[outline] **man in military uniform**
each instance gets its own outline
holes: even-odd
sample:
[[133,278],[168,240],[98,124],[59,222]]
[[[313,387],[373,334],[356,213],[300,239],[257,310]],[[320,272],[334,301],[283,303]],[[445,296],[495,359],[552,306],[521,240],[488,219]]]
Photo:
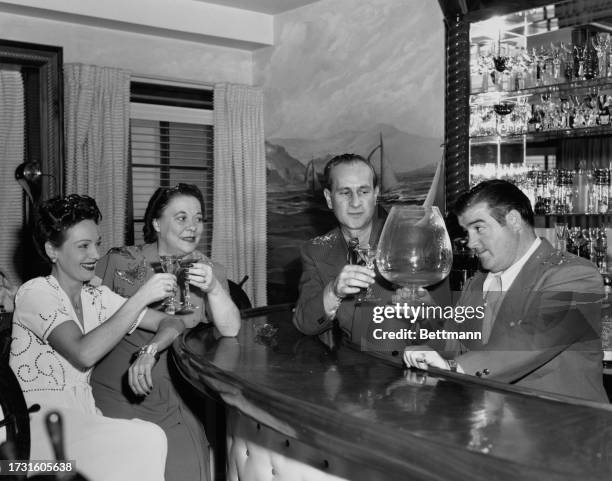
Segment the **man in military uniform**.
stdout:
[[[409,328],[410,324],[404,320],[385,319],[381,324],[373,323],[373,302],[359,302],[358,293],[370,286],[377,305],[390,304],[395,288],[372,269],[365,266],[348,263],[349,243],[358,241],[359,245],[369,244],[372,248],[376,246],[385,220],[376,217],[376,200],[379,192],[377,176],[371,164],[363,157],[353,154],[344,154],[332,158],[324,168],[325,184],[324,194],[329,208],[333,210],[339,225],[328,233],[306,242],[302,250],[303,271],[299,287],[300,293],[293,321],[296,327],[305,334],[320,335],[325,342],[332,342],[332,327],[337,326],[345,339],[364,350],[397,354],[409,341],[375,340],[372,333],[373,329],[396,330],[402,327]],[[444,282],[431,292],[440,304],[451,301],[448,283]],[[431,300],[424,292],[426,300]]]

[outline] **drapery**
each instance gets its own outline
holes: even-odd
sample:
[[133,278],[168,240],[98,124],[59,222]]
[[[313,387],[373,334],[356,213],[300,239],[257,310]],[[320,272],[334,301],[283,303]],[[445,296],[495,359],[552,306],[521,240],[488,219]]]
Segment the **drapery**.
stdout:
[[79,64],[64,64],[64,74],[66,159],[65,164],[65,193],[87,194],[95,199],[102,213],[103,217],[100,227],[102,238],[102,255],[110,247],[124,245],[127,216],[128,168],[128,148],[130,97],[130,73],[120,69]]
[[21,188],[15,179],[15,168],[24,161],[24,89],[22,76],[20,71],[16,69],[7,69],[3,67],[0,71],[0,205],[2,209],[2,225],[0,229],[0,269],[14,286],[18,285],[21,281],[18,269],[19,261],[18,256],[24,255],[17,250],[24,221],[23,196]]
[[214,94],[214,194],[212,259],[225,265],[229,279],[239,282],[246,274],[250,279],[242,286],[255,307],[267,305],[266,272],[266,167],[264,141],[263,106],[263,93],[259,88],[224,83],[215,85]]

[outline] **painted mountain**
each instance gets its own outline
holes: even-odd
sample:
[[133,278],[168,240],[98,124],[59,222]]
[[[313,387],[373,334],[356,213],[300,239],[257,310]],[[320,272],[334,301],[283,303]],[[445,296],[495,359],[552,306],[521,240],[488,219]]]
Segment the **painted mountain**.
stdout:
[[303,171],[292,162],[290,167],[280,161],[280,155],[299,161],[304,167],[313,159],[317,171],[322,172],[324,164],[334,155],[346,152],[351,152],[366,156],[379,144],[379,140],[381,133],[384,144],[384,157],[396,173],[400,174],[431,165],[436,165],[442,154],[440,146],[441,139],[424,137],[404,132],[392,126],[384,124],[376,124],[366,131],[344,131],[329,137],[320,139],[282,139],[278,138],[268,139],[267,145],[275,147],[274,159],[268,159],[268,165],[273,164],[278,172],[278,164],[285,170],[293,168],[303,177]]
[[[326,162],[333,156],[340,153],[351,152],[367,156],[380,145],[380,138],[382,134],[386,172],[393,170],[398,184],[390,193],[390,200],[420,202],[424,199],[434,176],[436,166],[442,154],[439,139],[422,137],[401,131],[392,126],[379,124],[366,131],[345,131],[324,139],[267,139],[266,149],[268,189],[267,202],[268,230],[268,303],[296,302],[301,271],[299,248],[305,240],[326,232],[336,225],[335,218],[325,203],[319,183],[313,179],[313,175],[321,177]],[[380,153],[378,149],[371,157],[376,170],[380,169]]]
[[267,141],[265,143],[267,170],[267,179],[268,185],[276,186],[299,185],[303,183],[306,167],[296,159],[287,153],[286,149],[281,145],[276,145]]

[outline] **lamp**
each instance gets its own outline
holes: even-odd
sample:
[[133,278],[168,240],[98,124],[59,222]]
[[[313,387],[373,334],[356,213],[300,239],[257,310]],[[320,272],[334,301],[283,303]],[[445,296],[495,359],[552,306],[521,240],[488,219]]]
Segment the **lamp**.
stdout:
[[15,177],[18,181],[23,179],[28,182],[36,182],[40,180],[42,173],[38,162],[24,162],[17,167],[15,171]]
[[38,191],[38,184],[43,174],[42,173],[38,162],[25,162],[16,167],[15,174],[15,178],[24,190],[32,203],[35,204],[34,196],[31,187],[36,188],[33,190]]

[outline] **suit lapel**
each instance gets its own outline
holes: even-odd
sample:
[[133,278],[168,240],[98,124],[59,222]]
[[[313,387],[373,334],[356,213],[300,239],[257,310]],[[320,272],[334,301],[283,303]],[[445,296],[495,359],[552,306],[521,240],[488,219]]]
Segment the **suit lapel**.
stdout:
[[541,278],[542,273],[546,268],[546,261],[555,251],[549,242],[545,239],[541,239],[541,244],[526,262],[514,280],[510,288],[506,293],[497,313],[496,320],[491,335],[490,342],[496,337],[503,335],[505,330],[513,323],[521,319],[526,305],[529,298],[533,293],[535,282]]

